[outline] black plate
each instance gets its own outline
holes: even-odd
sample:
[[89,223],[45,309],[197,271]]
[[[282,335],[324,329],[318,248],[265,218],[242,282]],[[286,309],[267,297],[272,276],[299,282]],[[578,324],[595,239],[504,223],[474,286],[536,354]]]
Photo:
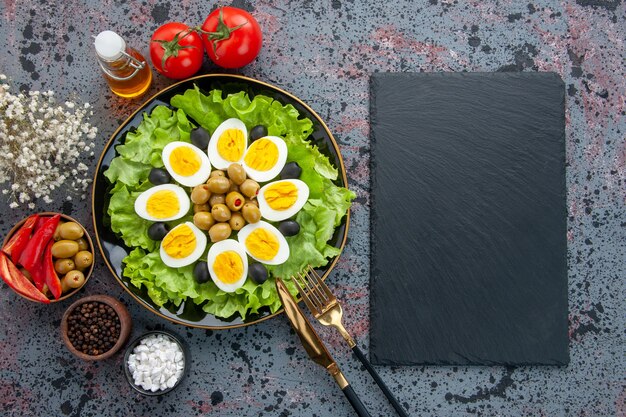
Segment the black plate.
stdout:
[[[111,137],[104,149],[96,169],[92,192],[92,214],[97,243],[108,267],[121,285],[127,290],[129,294],[143,306],[158,315],[173,322],[195,327],[210,329],[221,329],[239,327],[257,323],[274,316],[282,311],[272,314],[268,308],[263,309],[257,314],[243,321],[238,314],[226,319],[216,317],[205,312],[191,301],[182,303],[179,308],[169,303],[161,308],[153,303],[144,287],[139,289],[130,284],[130,280],[122,275],[122,260],[129,254],[129,249],[108,227],[109,220],[106,215],[108,204],[110,183],[103,174],[108,168],[111,161],[117,154],[115,147],[124,142],[126,133],[137,127],[143,119],[143,113],[150,112],[158,105],[169,105],[170,99],[175,95],[183,93],[195,84],[205,92],[215,89],[223,90],[224,95],[244,91],[251,97],[263,95],[273,98],[284,105],[291,104],[297,109],[302,117],[309,118],[313,123],[313,132],[309,138],[339,171],[339,176],[335,183],[340,186],[347,187],[347,181],[344,164],[337,143],[321,118],[309,107],[296,97],[272,85],[246,77],[234,75],[209,74],[182,81],[165,89],[149,99],[124,122]],[[349,213],[343,219],[329,243],[343,250],[347,236],[349,224]],[[325,267],[317,270],[324,279],[334,267],[338,256]]]

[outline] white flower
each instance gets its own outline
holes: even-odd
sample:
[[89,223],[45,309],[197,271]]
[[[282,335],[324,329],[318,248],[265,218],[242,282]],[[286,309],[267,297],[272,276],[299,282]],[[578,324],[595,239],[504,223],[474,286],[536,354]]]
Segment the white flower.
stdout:
[[[0,158],[0,184],[7,184],[2,191],[3,195],[11,194],[13,200],[8,206],[12,208],[19,207],[19,203],[29,203],[29,207],[35,207],[34,198],[40,198],[47,203],[53,202],[50,194],[52,190],[63,188],[67,191],[68,200],[72,199],[70,194],[83,192],[90,180],[86,177],[90,168],[82,162],[87,156],[92,156],[97,128],[84,119],[91,106],[87,103],[78,104],[70,100],[63,102],[64,106],[56,104],[54,91],[11,94],[8,83],[0,83],[0,155],[5,155]],[[69,187],[62,187],[68,176],[60,173],[72,173],[73,186]],[[4,74],[0,74],[0,81],[8,79]]]

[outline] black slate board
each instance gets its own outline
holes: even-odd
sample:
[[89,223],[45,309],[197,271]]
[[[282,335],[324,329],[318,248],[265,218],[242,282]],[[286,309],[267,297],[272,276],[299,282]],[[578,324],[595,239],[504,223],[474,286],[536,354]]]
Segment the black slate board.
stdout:
[[371,223],[371,305],[370,352],[372,363],[384,365],[452,364],[495,365],[563,365],[569,362],[568,347],[564,109],[564,83],[554,73],[453,73],[409,74],[373,74],[370,85],[371,99],[372,182]]

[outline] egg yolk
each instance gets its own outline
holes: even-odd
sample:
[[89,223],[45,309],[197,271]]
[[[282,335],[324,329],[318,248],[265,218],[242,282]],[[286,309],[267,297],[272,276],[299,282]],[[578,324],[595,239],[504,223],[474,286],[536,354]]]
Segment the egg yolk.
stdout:
[[254,142],[247,151],[244,160],[246,164],[251,168],[258,171],[266,171],[275,166],[278,159],[278,148],[275,143],[268,139],[262,138]]
[[238,129],[227,129],[222,133],[218,139],[217,148],[219,155],[224,159],[232,162],[239,161],[244,153],[245,143],[243,132]]
[[146,205],[146,210],[149,215],[157,219],[163,219],[175,216],[180,211],[180,204],[177,196],[175,192],[170,190],[161,190],[153,193],[148,199]]
[[264,192],[264,197],[269,207],[275,210],[285,210],[291,207],[296,202],[298,195],[298,189],[292,182],[279,182],[268,187]]
[[189,226],[185,225],[181,225],[168,233],[162,241],[162,246],[167,254],[173,258],[180,259],[185,258],[192,254],[192,253],[196,247],[196,239],[195,234]]
[[171,167],[176,174],[183,176],[190,176],[199,171],[201,164],[201,158],[190,148],[181,146],[174,149],[170,155],[169,160]]
[[233,251],[226,251],[217,255],[213,264],[213,269],[218,279],[227,284],[232,284],[238,281],[241,277],[243,273],[243,263],[241,258],[237,252]]
[[257,228],[245,239],[245,244],[251,255],[260,260],[265,260],[265,261],[273,259],[277,255],[279,248],[279,244],[278,240],[274,234],[262,228]]

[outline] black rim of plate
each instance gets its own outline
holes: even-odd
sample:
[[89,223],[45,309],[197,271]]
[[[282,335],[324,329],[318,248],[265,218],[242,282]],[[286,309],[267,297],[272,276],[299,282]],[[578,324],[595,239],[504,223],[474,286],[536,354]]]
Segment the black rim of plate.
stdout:
[[[340,172],[335,184],[346,188],[348,185],[344,163],[337,143],[326,125],[316,112],[298,98],[279,88],[267,83],[243,76],[223,74],[207,74],[176,83],[153,96],[145,102],[116,130],[107,143],[100,157],[94,176],[92,191],[92,218],[98,247],[107,266],[118,282],[140,305],[152,312],[172,322],[187,326],[208,329],[224,329],[240,327],[258,323],[280,314],[283,310],[273,313],[267,308],[261,309],[258,314],[250,315],[245,321],[237,314],[227,318],[220,318],[204,312],[201,305],[196,305],[190,300],[183,302],[178,308],[171,303],[160,307],[153,303],[143,286],[139,289],[133,286],[128,278],[124,277],[122,261],[129,252],[122,240],[111,231],[107,224],[108,220],[105,215],[108,204],[110,184],[103,174],[108,168],[111,161],[117,154],[114,148],[123,142],[128,131],[135,129],[143,119],[143,113],[149,113],[158,105],[170,106],[169,102],[174,95],[183,93],[196,85],[205,93],[214,89],[222,90],[224,95],[244,91],[252,98],[257,95],[264,95],[270,97],[284,105],[291,104],[297,109],[301,116],[309,118],[313,123],[313,131],[308,140],[318,148]],[[345,245],[349,228],[350,210],[328,243],[342,250]],[[339,254],[325,266],[316,269],[324,280],[336,264]]]

